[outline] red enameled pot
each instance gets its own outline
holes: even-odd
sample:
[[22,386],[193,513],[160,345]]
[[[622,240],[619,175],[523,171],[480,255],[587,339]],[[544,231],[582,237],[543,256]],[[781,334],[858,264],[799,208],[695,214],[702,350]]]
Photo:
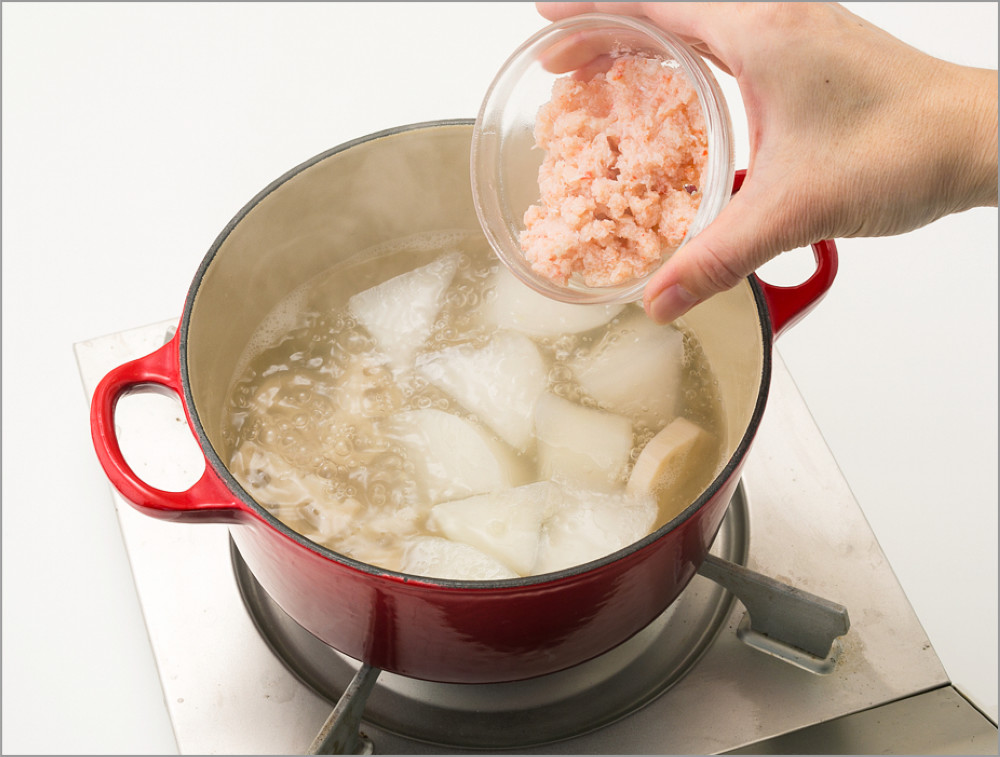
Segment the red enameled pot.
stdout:
[[[414,678],[455,683],[499,682],[529,678],[561,670],[604,653],[631,637],[664,611],[685,587],[706,555],[727,510],[767,401],[773,339],[817,303],[831,285],[838,265],[833,242],[815,244],[816,272],[799,287],[775,287],[751,278],[733,290],[697,306],[684,320],[698,337],[718,378],[727,420],[726,466],[710,486],[675,519],[634,545],[599,560],[558,573],[513,580],[473,582],[427,579],[384,570],[337,555],[290,530],[249,497],[226,467],[222,431],[226,395],[240,355],[263,316],[286,294],[350,254],[415,233],[478,229],[468,178],[472,122],[447,121],[414,125],[378,133],[332,149],[289,171],[251,200],[218,236],[193,279],[175,338],[154,353],[114,369],[102,380],[93,397],[91,424],[96,451],[107,476],[126,500],[151,517],[190,523],[226,522],[239,552],[259,583],[289,616],[333,648],[373,666]],[[115,404],[125,393],[151,386],[176,392],[207,461],[199,482],[182,492],[160,491],[141,480],[125,462],[114,431]]]

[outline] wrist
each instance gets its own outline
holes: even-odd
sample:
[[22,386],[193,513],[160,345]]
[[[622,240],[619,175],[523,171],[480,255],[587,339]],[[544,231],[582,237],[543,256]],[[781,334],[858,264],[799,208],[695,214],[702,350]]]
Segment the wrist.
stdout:
[[951,127],[960,159],[957,165],[963,175],[955,201],[955,211],[962,211],[977,207],[996,207],[998,203],[997,90],[997,71],[957,66],[958,83],[952,90],[952,97],[960,96],[964,101]]
[[978,125],[974,129],[974,138],[977,148],[972,151],[974,175],[980,177],[972,200],[975,207],[987,206],[998,207],[998,78],[997,71],[977,70],[979,82],[978,115]]

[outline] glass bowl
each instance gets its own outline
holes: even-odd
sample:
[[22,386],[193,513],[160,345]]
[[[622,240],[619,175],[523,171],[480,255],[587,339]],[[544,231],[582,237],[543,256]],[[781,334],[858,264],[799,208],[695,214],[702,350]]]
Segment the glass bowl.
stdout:
[[[517,278],[541,294],[560,301],[574,303],[625,303],[640,299],[645,284],[662,262],[712,221],[730,198],[734,172],[731,120],[723,94],[706,63],[680,39],[644,21],[629,17],[592,13],[566,19],[547,26],[522,44],[503,65],[486,93],[473,130],[471,168],[473,200],[481,227],[499,258]],[[524,254],[518,237],[525,226],[524,213],[540,200],[538,172],[546,153],[535,144],[534,127],[540,108],[551,99],[555,80],[566,75],[587,81],[592,72],[610,68],[610,62],[624,54],[654,59],[683,72],[696,92],[704,115],[708,153],[697,191],[701,191],[700,205],[679,247],[665,251],[658,262],[647,274],[606,286],[588,286],[577,272],[563,285],[534,271]]]

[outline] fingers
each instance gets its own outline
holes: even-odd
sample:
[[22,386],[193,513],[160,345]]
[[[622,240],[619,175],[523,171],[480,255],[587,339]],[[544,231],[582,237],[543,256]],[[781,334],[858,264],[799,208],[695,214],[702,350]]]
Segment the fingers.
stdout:
[[582,32],[555,42],[540,54],[539,61],[544,68],[552,73],[579,72],[577,78],[583,81],[589,80],[594,74],[605,72],[610,69],[613,61],[606,53],[608,46],[602,36],[586,32]]
[[[629,50],[641,51],[649,45],[643,34],[631,35],[622,29],[614,33],[613,42],[606,29],[587,29],[555,42],[540,55],[539,61],[546,70],[555,73],[575,72],[575,78],[582,81],[588,81],[596,74],[605,72],[610,69],[614,59],[605,52],[612,47],[616,47],[623,42]],[[588,3],[537,3],[537,7],[542,14],[551,20],[557,20],[594,10],[596,5]],[[620,3],[614,5],[617,14],[642,16],[638,3]],[[631,7],[636,13],[627,13]]]
[[759,213],[742,190],[708,227],[674,254],[649,281],[644,292],[644,307],[649,317],[657,323],[668,323],[681,316],[697,304],[714,295],[735,287],[765,262],[783,250],[783,242],[748,230],[765,228]]
[[557,40],[540,54],[539,61],[546,70],[555,73],[575,72],[575,78],[582,81],[589,81],[595,74],[607,72],[613,64],[614,58],[605,51],[623,46],[632,52],[656,55],[657,51],[650,45],[644,35],[634,34],[627,30],[619,30],[610,35],[606,30],[584,30],[563,39]]
[[721,16],[713,6],[720,4],[672,2],[666,3],[610,2],[587,3],[579,2],[537,2],[536,7],[541,15],[551,21],[555,21],[584,13],[598,12],[647,18],[668,31],[687,39],[703,40],[702,31],[710,26],[705,23],[706,18]]
[[[577,2],[536,2],[536,8],[541,15],[552,22],[565,18],[585,13],[598,12],[616,12],[621,14],[638,16],[643,14],[641,8],[642,3],[599,3]],[[601,5],[606,6],[614,5],[613,9],[606,8],[598,9]]]
[[[584,3],[580,2],[537,2],[535,6],[542,16],[551,21],[555,21],[585,13],[598,12],[644,18],[666,31],[675,35],[727,73],[731,73],[734,61],[729,60],[732,56],[732,50],[722,50],[719,43],[727,37],[724,32],[720,35],[715,33],[739,21],[733,18],[735,11],[725,3],[689,3],[681,2],[653,3],[623,2]],[[549,70],[571,70],[569,67]]]

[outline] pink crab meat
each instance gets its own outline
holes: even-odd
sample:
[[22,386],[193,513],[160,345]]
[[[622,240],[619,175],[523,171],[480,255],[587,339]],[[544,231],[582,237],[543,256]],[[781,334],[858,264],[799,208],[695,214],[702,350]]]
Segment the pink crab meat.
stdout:
[[656,59],[628,55],[617,58],[609,70],[583,82],[567,75],[554,83],[551,101],[538,112],[534,133],[536,144],[546,152],[538,177],[541,200],[526,211],[519,241],[526,259],[536,273],[564,286],[577,273],[587,287],[607,287],[645,276],[681,244],[698,210],[701,196],[700,185],[708,154],[704,116],[696,93],[681,70]]

